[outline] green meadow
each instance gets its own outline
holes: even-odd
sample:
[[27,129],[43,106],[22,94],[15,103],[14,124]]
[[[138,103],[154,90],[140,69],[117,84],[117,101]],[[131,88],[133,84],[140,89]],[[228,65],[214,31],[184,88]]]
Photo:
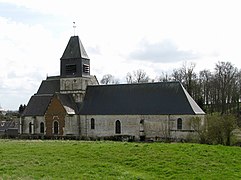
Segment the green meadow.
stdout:
[[218,145],[207,145],[179,143],[135,143],[123,142],[101,141],[59,141],[23,140],[0,140],[0,179],[93,179],[241,179],[241,147],[230,147]]

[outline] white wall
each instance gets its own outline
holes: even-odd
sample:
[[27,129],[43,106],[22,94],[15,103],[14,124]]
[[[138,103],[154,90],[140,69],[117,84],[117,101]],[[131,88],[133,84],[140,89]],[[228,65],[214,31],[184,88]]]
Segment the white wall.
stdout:
[[[20,125],[22,124],[21,128],[22,127],[21,131],[22,129],[22,133],[20,132],[22,134],[29,134],[29,124],[31,121],[32,125],[32,134],[39,134],[40,132],[40,123],[43,122],[45,124],[44,116],[26,116],[28,117],[23,117],[25,118],[20,120]],[[44,126],[45,128],[46,130],[46,125]]]
[[66,115],[65,120],[64,135],[70,135],[79,136],[80,132],[80,126],[79,128],[80,123],[79,121],[79,117],[78,115],[74,115],[72,116],[67,116]]
[[[191,118],[196,117],[200,117],[204,122],[204,115],[195,116],[191,115],[82,115],[80,116],[76,115],[71,116],[66,116],[65,119],[64,135],[69,135],[90,137],[94,138],[101,137],[106,137],[118,135],[124,135],[135,136],[136,141],[140,139],[140,135],[144,135],[148,139],[159,140],[157,139],[163,138],[186,139],[190,134],[193,129],[190,123]],[[26,117],[19,122],[23,124],[22,129],[22,134],[29,134],[29,125],[30,121],[33,125],[32,134],[40,134],[40,123],[45,121],[43,116],[38,116],[34,117]],[[116,135],[115,131],[115,124],[118,119],[121,123],[121,133]],[[182,129],[180,130],[177,129],[177,121],[178,117],[182,119]],[[94,118],[95,122],[95,128],[91,130],[91,118]],[[143,124],[140,124],[141,120],[145,120]],[[144,130],[144,132],[140,131]],[[46,124],[45,127],[46,130]]]
[[[126,135],[135,136],[136,139],[139,139],[140,135],[140,129],[143,129],[143,127],[140,123],[141,120],[144,120],[144,133],[147,139],[151,139],[155,140],[155,139],[168,137],[173,138],[181,138],[185,139],[187,135],[189,135],[191,130],[193,130],[190,124],[190,119],[195,116],[191,115],[85,115],[87,116],[82,115],[80,118],[81,122],[81,136],[98,137],[113,136],[118,134],[115,134],[115,123],[118,119],[121,123],[121,135]],[[182,117],[182,130],[177,130],[177,119]],[[90,124],[91,118],[95,118],[95,129],[91,129],[91,125]],[[201,118],[204,118],[204,115],[202,115]]]

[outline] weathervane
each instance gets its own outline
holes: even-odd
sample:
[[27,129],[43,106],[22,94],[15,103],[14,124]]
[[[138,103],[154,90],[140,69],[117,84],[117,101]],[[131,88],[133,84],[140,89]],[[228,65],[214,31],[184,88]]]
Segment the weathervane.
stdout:
[[75,29],[76,27],[75,22],[73,22],[74,35],[75,37]]

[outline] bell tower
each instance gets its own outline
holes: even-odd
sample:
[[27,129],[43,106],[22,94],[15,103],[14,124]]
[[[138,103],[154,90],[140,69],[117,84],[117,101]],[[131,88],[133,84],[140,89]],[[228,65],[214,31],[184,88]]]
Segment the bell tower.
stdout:
[[78,36],[72,36],[69,41],[63,54],[61,58],[60,57],[61,62],[60,73],[61,77],[86,77],[90,76],[90,60]]
[[82,102],[85,92],[87,86],[90,85],[95,85],[99,83],[95,77],[96,76],[91,76],[90,73],[90,60],[85,50],[81,41],[78,36],[72,36],[69,40],[69,41],[61,58],[60,59],[60,93],[65,94],[72,94],[76,102]]

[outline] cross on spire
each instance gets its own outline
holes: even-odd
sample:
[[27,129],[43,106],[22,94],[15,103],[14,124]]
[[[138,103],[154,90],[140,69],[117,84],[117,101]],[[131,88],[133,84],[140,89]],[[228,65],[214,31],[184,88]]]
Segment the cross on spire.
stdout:
[[75,37],[75,31],[76,27],[75,22],[73,22],[74,35]]

